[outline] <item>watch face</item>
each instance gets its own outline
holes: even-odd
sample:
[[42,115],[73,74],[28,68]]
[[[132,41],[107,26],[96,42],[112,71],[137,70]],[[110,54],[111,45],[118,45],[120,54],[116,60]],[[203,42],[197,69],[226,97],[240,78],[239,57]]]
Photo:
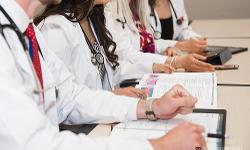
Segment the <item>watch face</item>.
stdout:
[[158,119],[155,115],[153,111],[146,111],[146,115],[148,119],[148,120],[153,121],[159,120]]

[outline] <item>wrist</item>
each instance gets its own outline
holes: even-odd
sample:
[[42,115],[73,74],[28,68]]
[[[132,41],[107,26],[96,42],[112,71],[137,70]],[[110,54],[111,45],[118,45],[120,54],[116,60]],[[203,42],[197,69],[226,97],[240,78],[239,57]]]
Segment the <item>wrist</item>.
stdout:
[[146,113],[146,100],[140,99],[137,106],[137,118],[140,119],[146,119],[147,118]]
[[181,50],[184,50],[185,48],[185,43],[181,41],[178,41],[175,46],[177,48]]
[[152,109],[156,117],[156,118],[160,118],[161,114],[160,109],[160,103],[159,105],[160,100],[159,99],[155,99],[152,104]]
[[176,70],[177,69],[182,68],[184,68],[183,61],[183,57],[181,56],[176,56],[175,65]]

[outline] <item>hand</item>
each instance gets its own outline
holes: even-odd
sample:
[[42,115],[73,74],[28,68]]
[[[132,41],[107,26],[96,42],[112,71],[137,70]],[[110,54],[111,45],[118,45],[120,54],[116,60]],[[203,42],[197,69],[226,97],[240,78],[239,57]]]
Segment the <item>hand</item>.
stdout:
[[206,150],[206,143],[204,138],[202,134],[203,133],[205,129],[202,127],[201,126],[190,123],[182,123],[175,128],[173,129],[164,136],[160,138],[156,139],[149,140],[155,150],[201,150]]
[[177,54],[176,50],[173,48],[168,48],[164,51],[164,55],[172,57],[172,56],[176,56]]
[[146,99],[147,97],[146,93],[142,90],[134,88],[135,87],[129,87],[125,88],[118,88],[113,90],[112,92],[117,95],[120,95],[132,97],[143,99]]
[[180,114],[184,115],[192,112],[195,106],[195,104],[197,101],[197,99],[189,94],[181,85],[176,85],[171,89],[164,95],[160,98],[154,101],[152,105],[152,108],[157,118],[164,119],[169,119],[174,117],[178,114]]
[[153,73],[165,73],[172,74],[170,73],[175,72],[175,69],[172,67],[166,64],[154,64],[153,67]]
[[196,53],[203,54],[205,49],[207,48],[208,44],[206,39],[205,38],[201,38],[197,37],[198,38],[194,38],[189,40],[184,41],[180,41],[176,43],[176,47],[184,51],[191,53]]
[[176,68],[183,68],[187,71],[200,72],[210,72],[215,71],[214,67],[210,64],[204,62],[202,62],[206,60],[206,57],[203,56],[198,54],[187,54],[189,55],[177,56],[176,59]]

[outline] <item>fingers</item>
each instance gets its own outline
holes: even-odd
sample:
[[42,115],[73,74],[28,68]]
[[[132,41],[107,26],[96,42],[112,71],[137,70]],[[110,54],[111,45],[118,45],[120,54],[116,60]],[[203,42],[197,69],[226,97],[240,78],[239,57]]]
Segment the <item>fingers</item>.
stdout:
[[174,96],[180,97],[185,96],[191,96],[191,95],[182,85],[178,84],[174,86],[169,90],[172,91]]
[[153,71],[154,69],[154,73],[168,73],[169,74],[175,72],[175,68],[174,68],[171,66],[164,64],[154,64]]
[[194,108],[196,107],[182,107],[178,110],[178,114],[185,115],[192,113]]
[[196,132],[198,136],[197,137],[197,142],[196,146],[199,147],[203,148],[202,149],[202,150],[206,150],[206,142],[204,137],[203,134],[205,132],[205,128],[202,126],[195,124],[193,124],[193,128],[194,132]]
[[168,74],[175,72],[175,68],[174,68],[171,66],[164,64],[162,64],[161,67],[160,71],[161,69],[161,73],[170,73]]
[[193,57],[199,60],[205,61],[207,58],[204,56],[197,54],[192,54]]
[[196,59],[198,56],[199,58],[194,60],[193,63],[194,66],[193,67],[194,70],[191,71],[214,71],[214,67],[210,64],[200,61],[197,59],[204,57],[204,56],[199,55],[195,54],[196,56],[195,55]]
[[136,95],[138,95],[136,96],[142,99],[146,99],[147,97],[146,93],[145,92],[145,91],[139,89],[133,88],[130,89],[131,91],[132,92]]
[[181,97],[175,98],[174,104],[175,102],[175,106],[181,108],[181,107],[185,107],[194,110],[192,109],[196,106],[195,105],[197,102],[198,101],[197,98],[190,96],[183,96],[185,97]]
[[113,90],[113,93],[117,95],[122,95],[132,97],[144,99],[146,98],[146,95],[144,91],[137,89],[136,89],[132,87],[129,87],[125,88],[120,88]]
[[130,97],[139,98],[139,96],[137,94],[130,90],[126,90],[125,92],[125,89],[122,95],[129,96]]
[[194,38],[195,42],[199,45],[208,45],[208,43],[206,39],[204,38],[197,37],[199,38]]

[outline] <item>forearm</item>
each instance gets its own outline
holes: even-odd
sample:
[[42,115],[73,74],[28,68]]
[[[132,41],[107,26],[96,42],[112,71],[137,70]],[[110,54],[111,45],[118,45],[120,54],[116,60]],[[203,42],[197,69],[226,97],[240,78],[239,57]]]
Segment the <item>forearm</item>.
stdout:
[[147,118],[146,115],[145,111],[146,113],[146,100],[139,100],[137,107],[137,118],[139,119],[143,119]]

